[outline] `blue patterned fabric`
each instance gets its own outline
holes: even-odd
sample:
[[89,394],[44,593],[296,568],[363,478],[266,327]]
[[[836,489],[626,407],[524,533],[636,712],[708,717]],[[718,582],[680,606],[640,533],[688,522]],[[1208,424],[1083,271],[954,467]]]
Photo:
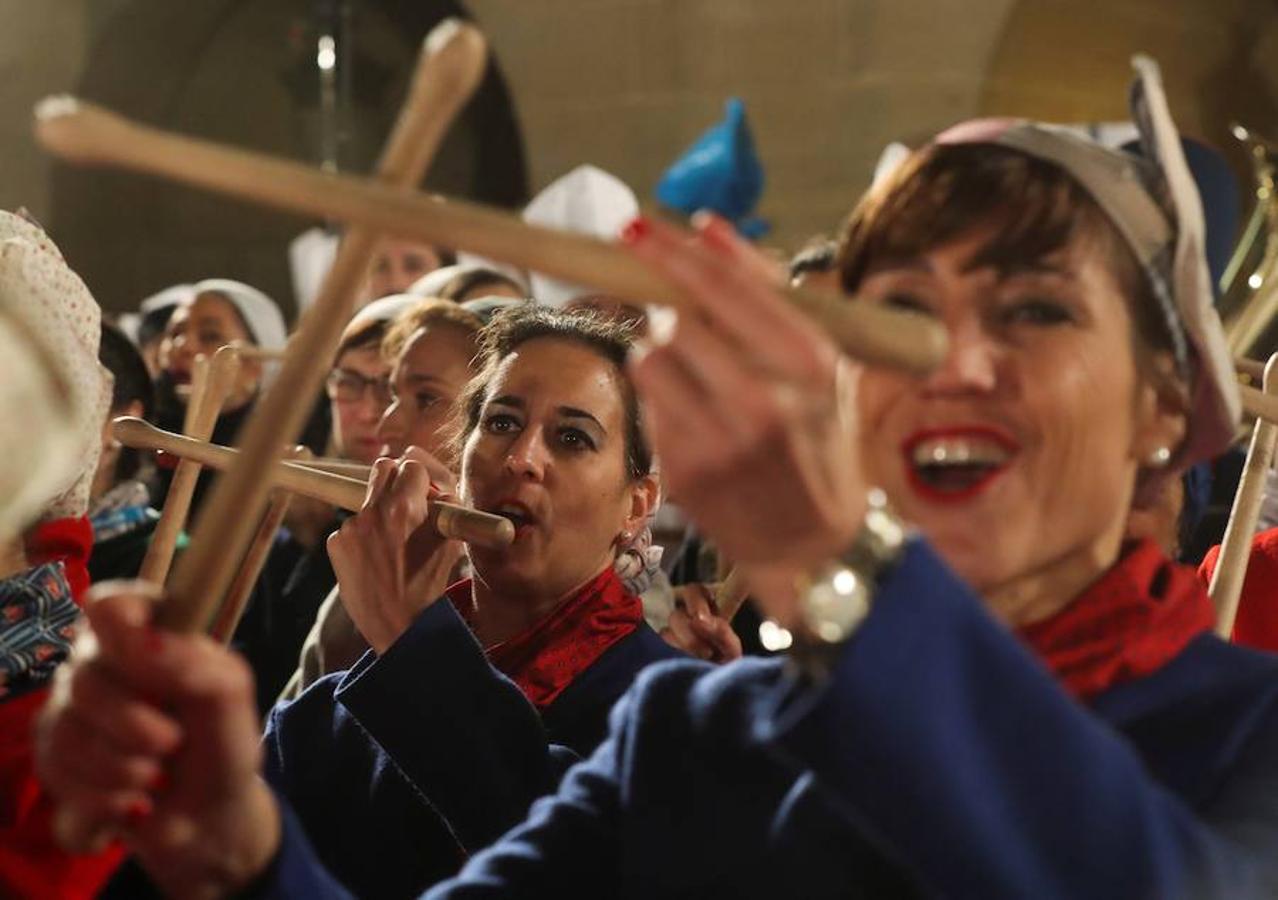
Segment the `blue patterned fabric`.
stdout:
[[60,563],[47,563],[0,582],[0,700],[12,698],[44,686],[60,663],[67,658],[74,635],[73,625],[79,613]]

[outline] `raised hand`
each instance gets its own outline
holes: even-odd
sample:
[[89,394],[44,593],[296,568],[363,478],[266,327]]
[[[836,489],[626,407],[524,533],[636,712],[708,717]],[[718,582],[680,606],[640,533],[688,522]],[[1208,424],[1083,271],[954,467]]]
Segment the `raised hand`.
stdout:
[[682,288],[689,302],[676,316],[650,316],[650,339],[638,348],[630,369],[640,392],[669,491],[728,556],[751,572],[758,567],[799,572],[823,563],[850,545],[864,516],[867,490],[858,454],[854,388],[858,371],[823,334],[775,293],[767,260],[736,236],[728,222],[701,216],[693,236],[657,221],[636,220],[624,237],[636,255]]
[[[430,455],[411,447],[400,460],[380,459],[374,464],[366,500],[360,512],[343,523],[339,531],[329,537],[327,548],[337,576],[341,599],[354,624],[377,654],[384,653],[410,625],[417,615],[441,596],[463,548],[459,542],[443,539],[428,521],[432,499],[451,499],[442,489],[451,486],[451,476]],[[450,479],[446,486],[432,482],[432,474]]]
[[167,895],[188,897],[219,897],[248,883],[267,866],[279,843],[280,817],[272,794],[259,778],[259,727],[250,670],[241,658],[205,636],[166,633],[149,627],[154,589],[141,582],[109,582],[96,586],[86,610],[87,623],[70,662],[59,671],[53,693],[37,727],[37,767],[41,778],[59,806],[56,819],[60,839],[71,849],[90,850],[112,836],[122,837]]
[[742,646],[729,621],[719,616],[714,607],[711,586],[700,584],[686,584],[675,588],[675,608],[660,635],[666,642],[697,658],[717,662],[726,662],[742,657]]

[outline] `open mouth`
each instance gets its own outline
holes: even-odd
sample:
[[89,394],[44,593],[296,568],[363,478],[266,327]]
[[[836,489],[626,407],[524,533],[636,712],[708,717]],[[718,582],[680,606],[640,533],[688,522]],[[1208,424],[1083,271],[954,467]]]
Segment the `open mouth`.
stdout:
[[954,502],[970,498],[984,491],[1008,468],[1019,449],[1011,439],[1001,433],[985,428],[964,428],[920,432],[906,442],[904,449],[911,484],[924,498],[946,502]]
[[489,511],[510,520],[515,528],[517,536],[526,529],[534,526],[538,520],[523,503],[507,501],[500,504]]

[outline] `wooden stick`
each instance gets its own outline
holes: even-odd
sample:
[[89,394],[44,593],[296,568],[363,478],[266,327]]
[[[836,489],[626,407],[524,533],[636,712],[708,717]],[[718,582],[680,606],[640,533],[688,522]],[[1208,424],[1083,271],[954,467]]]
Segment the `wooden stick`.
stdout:
[[[1209,589],[1209,593],[1217,609],[1216,633],[1227,641],[1231,638],[1264,494],[1267,476],[1278,440],[1278,424],[1260,417],[1255,424],[1251,441]],[[1266,397],[1273,400],[1278,392],[1278,354],[1274,354],[1266,365],[1263,379]]]
[[[272,467],[264,467],[268,488],[277,488],[296,493],[354,512],[362,508],[367,492],[367,482],[317,470],[299,462],[276,460]],[[241,453],[235,449],[196,440],[159,429],[140,419],[122,416],[113,421],[113,435],[124,445],[142,449],[161,450],[218,470],[231,470]],[[496,549],[508,546],[514,538],[513,524],[504,517],[440,501],[432,501],[431,521],[440,534],[446,537]]]
[[1274,423],[1278,423],[1278,397],[1246,385],[1238,386],[1244,412],[1248,416]]
[[1264,361],[1241,357],[1236,357],[1234,360],[1235,369],[1238,373],[1246,375],[1250,377],[1257,383],[1262,382],[1265,365]]
[[[293,493],[277,489],[272,495],[270,502],[237,574],[228,590],[209,630],[210,635],[224,644],[229,643],[246,609],[253,590],[274,544],[276,534],[281,526],[290,506]],[[290,455],[292,461],[303,461],[312,453],[303,446],[297,446]]]
[[[497,210],[396,189],[349,176],[337,175],[290,161],[218,145],[142,126],[102,109],[68,98],[52,98],[37,107],[36,135],[43,146],[59,157],[83,165],[107,165],[144,172],[286,210],[337,220],[466,251],[541,272],[633,302],[681,305],[679,290],[623,249],[592,237],[531,226]],[[788,290],[789,299],[824,328],[850,355],[866,362],[923,373],[935,367],[944,357],[948,337],[943,327],[932,320],[869,303],[852,303],[845,297],[802,290]]]
[[[172,564],[178,539],[186,526],[201,468],[197,462],[181,458],[174,472],[160,518],[150,540],[138,577],[161,586],[165,584]],[[236,350],[222,346],[204,366],[199,358],[193,370],[192,390],[187,409],[187,433],[195,439],[207,441],[211,436],[227,398],[234,387],[240,364]]]
[[[290,351],[271,389],[260,399],[241,436],[242,458],[215,487],[170,585],[170,598],[157,610],[157,623],[176,630],[191,631],[205,626],[233,577],[236,563],[246,550],[266,502],[274,460],[297,439],[310,405],[300,400],[317,395],[366,273],[377,235],[359,227],[349,229],[319,295],[290,342]],[[428,34],[408,99],[394,129],[379,168],[379,177],[400,187],[383,189],[392,194],[419,181],[453,120],[479,84],[486,65],[486,50],[482,36],[474,28],[451,19]],[[196,152],[202,165],[227,165],[228,158],[198,152],[200,144],[179,138],[150,144],[142,154],[154,163],[172,154]],[[226,176],[250,196],[267,185],[244,180],[232,153]],[[127,126],[119,135],[131,140]]]
[[189,384],[185,393],[186,405],[184,413],[183,433],[194,436],[196,418],[206,401],[210,363],[207,356],[201,354],[196,356],[192,368]]
[[300,464],[316,470],[344,476],[366,482],[371,475],[372,467],[368,465],[341,459],[316,458],[314,459],[299,459],[295,461]]
[[287,357],[287,348],[277,349],[264,348],[254,344],[242,341],[235,341],[229,345],[236,349],[241,359],[256,361],[281,361]]
[[741,571],[738,567],[732,567],[726,577],[720,583],[714,595],[714,603],[721,618],[731,622],[749,595],[749,588]]

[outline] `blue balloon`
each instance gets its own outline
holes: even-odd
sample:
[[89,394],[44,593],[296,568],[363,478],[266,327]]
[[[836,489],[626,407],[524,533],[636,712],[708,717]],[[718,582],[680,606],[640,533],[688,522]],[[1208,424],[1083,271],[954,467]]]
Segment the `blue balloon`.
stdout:
[[749,237],[757,237],[767,232],[768,222],[750,216],[761,197],[764,185],[764,172],[756,153],[743,102],[738,98],[729,98],[724,118],[708,130],[663,174],[656,188],[656,195],[660,203],[689,215],[699,210],[711,210],[732,221],[741,233]]

